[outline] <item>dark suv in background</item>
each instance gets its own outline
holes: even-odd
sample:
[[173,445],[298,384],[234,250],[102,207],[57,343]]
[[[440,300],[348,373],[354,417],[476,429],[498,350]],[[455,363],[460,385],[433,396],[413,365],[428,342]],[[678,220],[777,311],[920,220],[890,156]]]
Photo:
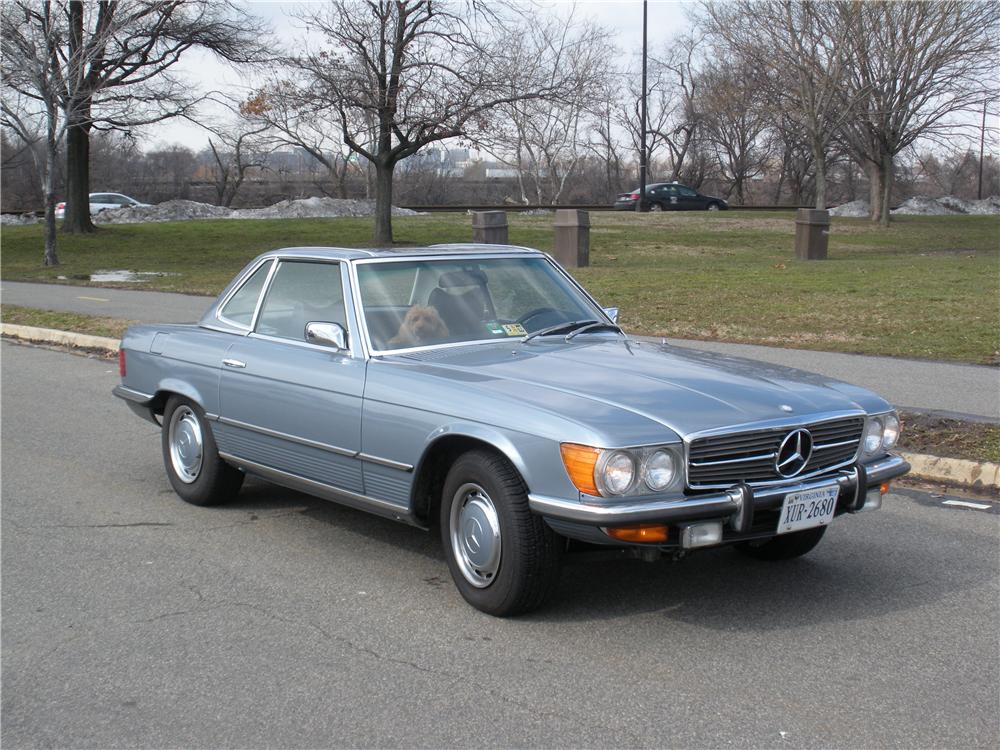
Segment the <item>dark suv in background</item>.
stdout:
[[[721,198],[704,195],[689,187],[676,183],[655,183],[647,185],[645,201],[651,211],[678,210],[728,210],[728,202]],[[623,193],[618,196],[614,205],[615,210],[634,210],[639,194],[638,189],[628,193]]]

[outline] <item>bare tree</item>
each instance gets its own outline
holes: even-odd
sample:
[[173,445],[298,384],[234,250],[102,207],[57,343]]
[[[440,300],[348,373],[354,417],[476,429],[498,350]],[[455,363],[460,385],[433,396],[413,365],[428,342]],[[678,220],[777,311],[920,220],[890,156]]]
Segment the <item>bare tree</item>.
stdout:
[[939,0],[935,2],[859,3],[838,2],[837,7],[848,16],[851,32],[847,38],[852,61],[844,93],[850,102],[860,98],[861,105],[856,115],[845,122],[841,131],[853,154],[869,175],[872,220],[889,225],[895,157],[919,139],[935,139],[954,132],[957,124],[949,117],[960,110],[977,110],[990,91],[996,89],[996,68],[1000,7],[996,2],[965,2],[961,0]]
[[564,81],[559,91],[551,96],[523,99],[499,105],[493,128],[475,140],[477,144],[503,163],[517,171],[522,203],[559,203],[569,179],[588,150],[588,132],[591,119],[600,107],[600,93],[605,89],[608,76],[607,60],[613,58],[615,53],[606,30],[589,21],[579,22],[571,14],[560,18],[540,19],[524,32],[530,35],[530,50],[551,51],[552,69],[545,72],[548,87],[555,92],[557,81]]
[[749,85],[744,63],[737,60],[726,68],[706,72],[701,79],[702,90],[699,99],[703,131],[706,139],[713,147],[722,177],[728,183],[726,198],[735,195],[738,204],[746,203],[747,181],[763,173],[770,155],[766,133],[771,123],[771,114],[762,104],[764,99],[758,87]]
[[678,181],[685,168],[685,162],[699,135],[700,115],[698,110],[699,78],[699,58],[704,39],[701,34],[684,34],[668,43],[661,58],[654,59],[657,73],[657,84],[664,90],[664,101],[670,103],[663,110],[660,122],[650,127],[651,131],[662,140],[669,150],[670,155],[671,181]]
[[273,77],[244,102],[243,111],[250,120],[266,127],[269,137],[277,144],[301,149],[318,162],[326,171],[330,188],[320,187],[323,191],[340,198],[347,198],[346,181],[351,164],[340,137],[340,128],[332,129],[329,122],[338,118],[338,113],[327,98],[310,89],[308,81],[283,75]]
[[61,83],[60,100],[66,119],[67,201],[64,231],[81,232],[94,231],[89,212],[90,168],[89,150],[91,129],[130,128],[183,114],[199,99],[190,88],[169,73],[187,50],[198,46],[232,62],[248,62],[264,56],[262,23],[233,3],[207,0],[104,0],[88,4],[75,0],[62,0],[50,3],[53,22],[49,28],[59,30],[52,64]]
[[[532,49],[530,34],[517,33],[507,3],[467,4],[413,0],[350,2],[338,0],[325,9],[303,15],[310,28],[322,34],[327,48],[294,56],[289,61],[307,77],[310,87],[334,108],[345,146],[374,166],[376,177],[375,244],[392,243],[391,211],[393,174],[397,164],[431,143],[484,130],[490,125],[489,114],[500,105],[541,97],[560,90],[564,82],[542,74],[557,68],[551,64],[552,51]],[[374,132],[358,124],[374,125]]]
[[[59,145],[67,126],[70,113],[62,117],[62,94],[66,85],[64,73],[68,59],[64,54],[66,28],[60,22],[51,2],[36,3],[31,0],[11,0],[0,5],[0,49],[2,56],[3,95],[1,100],[3,125],[18,136],[26,145],[37,162],[36,171],[41,177],[45,216],[43,264],[50,266],[59,265],[56,234],[54,178]],[[39,142],[44,144],[42,159],[36,146]]]
[[849,39],[854,30],[853,16],[861,7],[854,3],[804,2],[797,0],[740,0],[736,2],[704,2],[705,23],[711,34],[737,53],[743,61],[748,84],[764,92],[778,114],[798,130],[811,150],[811,161],[815,176],[815,208],[826,209],[826,163],[831,141],[840,127],[852,117],[863,90],[845,93],[848,68],[852,63]]
[[259,102],[258,97],[253,96],[244,101],[234,101],[229,98],[214,98],[228,112],[225,120],[203,121],[199,123],[213,134],[208,141],[208,150],[212,159],[217,204],[230,208],[250,170],[262,170],[266,168],[268,155],[274,150],[276,143],[268,134],[271,128],[268,124],[259,122],[255,115]]

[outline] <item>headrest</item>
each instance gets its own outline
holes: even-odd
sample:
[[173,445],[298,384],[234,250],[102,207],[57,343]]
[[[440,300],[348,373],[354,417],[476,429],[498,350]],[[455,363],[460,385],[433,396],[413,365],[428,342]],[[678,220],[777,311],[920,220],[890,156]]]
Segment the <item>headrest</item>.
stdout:
[[475,270],[471,271],[467,270],[459,271],[445,272],[439,277],[438,286],[443,289],[458,287],[478,286],[485,287],[487,283],[486,275],[481,271]]

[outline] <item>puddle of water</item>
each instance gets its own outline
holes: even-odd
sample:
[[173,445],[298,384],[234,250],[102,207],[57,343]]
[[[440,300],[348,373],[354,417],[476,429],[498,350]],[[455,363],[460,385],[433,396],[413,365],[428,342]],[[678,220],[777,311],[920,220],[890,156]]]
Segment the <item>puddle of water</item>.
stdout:
[[174,275],[179,275],[175,273],[155,272],[136,272],[125,270],[99,270],[89,275],[89,280],[93,282],[116,282],[139,283],[148,281],[152,278]]

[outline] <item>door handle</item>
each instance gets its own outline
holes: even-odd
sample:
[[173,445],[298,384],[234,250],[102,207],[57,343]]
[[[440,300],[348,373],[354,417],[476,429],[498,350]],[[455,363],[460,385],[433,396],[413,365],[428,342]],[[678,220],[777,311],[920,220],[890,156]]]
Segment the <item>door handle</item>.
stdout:
[[227,367],[240,368],[246,368],[246,363],[242,361],[234,359],[225,359],[221,362]]

